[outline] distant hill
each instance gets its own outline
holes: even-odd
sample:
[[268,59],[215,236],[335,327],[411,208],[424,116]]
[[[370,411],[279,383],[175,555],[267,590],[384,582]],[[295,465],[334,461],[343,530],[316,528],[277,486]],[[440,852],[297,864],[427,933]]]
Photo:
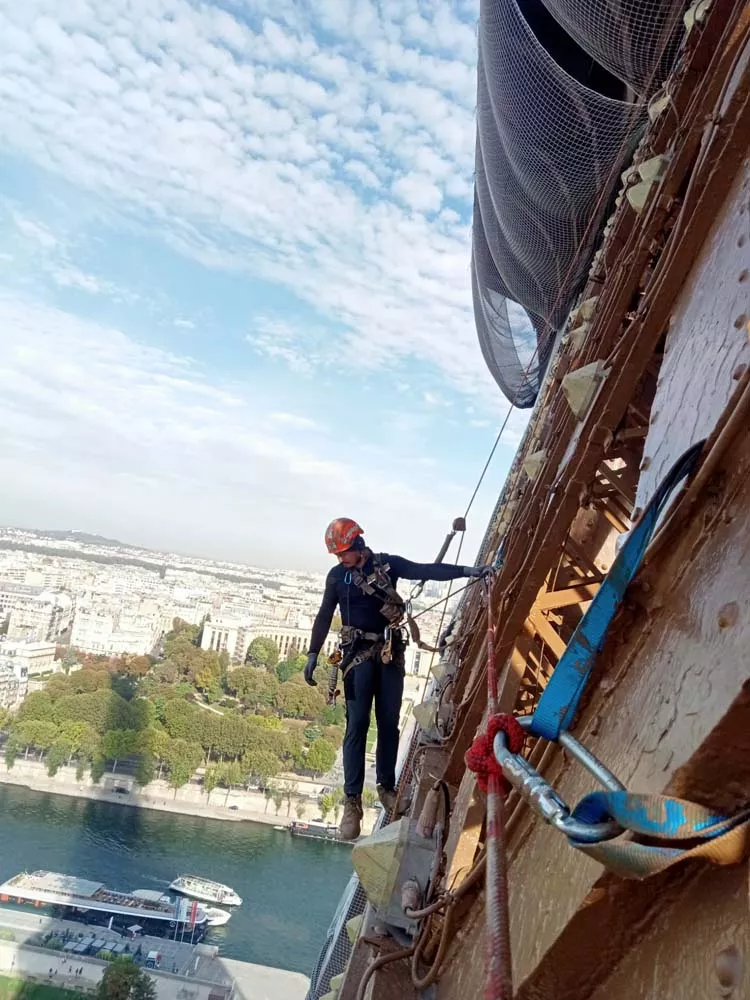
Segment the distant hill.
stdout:
[[118,540],[106,538],[106,537],[77,530],[49,530],[31,529],[29,533],[42,537],[54,539],[60,541],[72,541],[87,544],[110,547],[136,547],[134,546],[126,546],[126,544]]

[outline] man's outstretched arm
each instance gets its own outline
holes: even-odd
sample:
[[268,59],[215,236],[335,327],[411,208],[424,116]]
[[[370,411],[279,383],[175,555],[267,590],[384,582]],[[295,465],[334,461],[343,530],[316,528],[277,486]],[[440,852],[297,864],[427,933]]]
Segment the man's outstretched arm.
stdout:
[[447,581],[465,577],[483,577],[488,575],[492,572],[492,568],[488,566],[472,567],[446,563],[433,563],[423,564],[417,563],[400,556],[388,556],[388,563],[397,577],[409,580]]

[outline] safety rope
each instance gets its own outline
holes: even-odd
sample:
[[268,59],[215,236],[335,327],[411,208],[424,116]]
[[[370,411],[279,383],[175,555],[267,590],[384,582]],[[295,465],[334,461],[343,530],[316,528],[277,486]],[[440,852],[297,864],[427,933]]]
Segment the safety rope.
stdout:
[[487,631],[487,688],[488,722],[486,732],[477,738],[465,757],[467,767],[477,773],[480,785],[487,794],[486,868],[485,873],[486,902],[485,979],[485,1000],[511,1000],[513,994],[510,943],[504,806],[508,785],[492,750],[495,738],[501,732],[506,734],[509,746],[516,747],[515,753],[520,753],[524,740],[524,734],[518,722],[511,716],[498,716],[498,689],[495,665],[495,624],[491,613],[492,601],[492,576],[487,579],[488,622]]

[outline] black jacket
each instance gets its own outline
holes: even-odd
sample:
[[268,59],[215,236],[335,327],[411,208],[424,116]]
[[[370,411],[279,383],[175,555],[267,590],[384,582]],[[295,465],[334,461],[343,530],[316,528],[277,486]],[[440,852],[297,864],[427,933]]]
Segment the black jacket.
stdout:
[[[309,651],[318,654],[328,634],[335,611],[339,607],[343,624],[368,632],[383,632],[388,620],[379,612],[384,602],[378,595],[367,595],[352,581],[347,583],[349,571],[339,564],[328,573],[322,602],[313,625]],[[465,575],[465,567],[445,563],[419,564],[396,555],[379,554],[380,563],[389,566],[389,575],[394,588],[399,579],[445,581],[459,578]],[[360,570],[365,577],[373,571],[372,555]]]

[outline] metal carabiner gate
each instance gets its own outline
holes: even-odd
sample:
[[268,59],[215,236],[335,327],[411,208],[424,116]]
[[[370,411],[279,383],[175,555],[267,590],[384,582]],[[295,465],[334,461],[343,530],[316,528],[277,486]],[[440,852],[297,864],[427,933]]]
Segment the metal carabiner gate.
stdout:
[[[549,783],[520,755],[511,753],[507,746],[505,733],[497,732],[493,746],[495,756],[507,780],[529,804],[542,819],[574,840],[586,843],[595,843],[617,837],[624,829],[613,820],[596,823],[586,823],[572,816],[570,808]],[[625,787],[602,763],[569,733],[561,732],[558,742],[573,758],[607,790],[613,792],[626,791]],[[524,730],[529,730],[533,722],[533,715],[516,719]]]

